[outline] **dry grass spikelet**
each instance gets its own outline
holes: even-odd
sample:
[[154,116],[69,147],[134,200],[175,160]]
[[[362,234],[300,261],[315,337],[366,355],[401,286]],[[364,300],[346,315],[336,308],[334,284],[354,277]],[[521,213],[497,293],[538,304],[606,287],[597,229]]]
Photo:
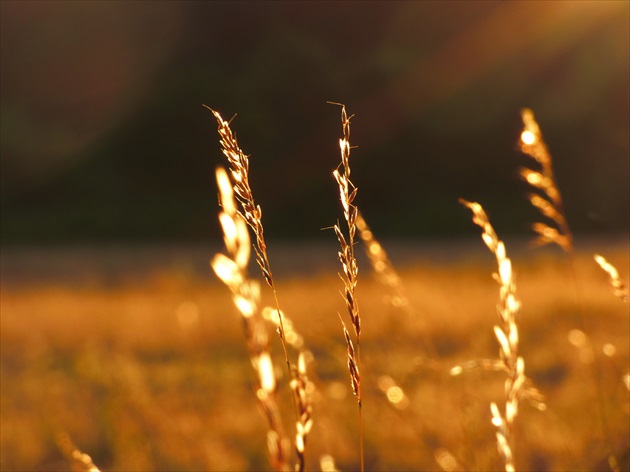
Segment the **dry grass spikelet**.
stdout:
[[[295,448],[297,456],[297,462],[295,470],[301,472],[305,470],[306,464],[306,439],[313,425],[312,414],[312,394],[315,390],[315,386],[309,379],[307,375],[307,368],[313,358],[312,352],[304,348],[304,339],[294,328],[293,322],[283,312],[282,317],[284,321],[285,338],[287,343],[299,352],[298,357],[297,368],[290,383],[293,394],[297,413],[295,443]],[[271,307],[264,307],[261,313],[264,319],[278,326],[280,317],[277,310]]]
[[[614,295],[627,304],[629,301],[629,295],[628,288],[620,277],[616,267],[609,262],[602,256],[595,253],[594,258],[597,263],[609,276],[609,282],[613,291]],[[623,382],[627,390],[630,390],[630,373],[626,372],[622,377]]]
[[242,316],[245,335],[251,363],[258,376],[257,399],[269,426],[267,442],[271,463],[276,470],[286,471],[291,469],[288,462],[288,452],[290,441],[285,437],[278,407],[275,399],[276,379],[269,349],[269,342],[266,328],[260,310],[260,288],[258,283],[248,277],[247,270],[250,242],[249,233],[242,215],[236,209],[230,180],[224,169],[219,167],[216,173],[222,210],[219,217],[223,230],[227,255],[217,253],[211,262],[212,267],[217,275],[232,292],[233,302]]
[[347,348],[347,363],[350,375],[352,389],[355,396],[357,397],[359,404],[361,404],[361,380],[356,353],[352,340],[344,322],[341,318],[341,321]]
[[[560,192],[557,185],[552,167],[552,159],[544,140],[539,126],[534,117],[532,110],[525,108],[521,112],[524,127],[520,137],[519,144],[521,151],[534,159],[538,165],[539,169],[521,168],[520,172],[523,179],[533,188],[534,192],[528,195],[530,201],[552,225],[544,223],[534,223],[532,227],[539,237],[533,242],[542,245],[553,243],[558,245],[568,254],[583,331],[586,331],[587,320],[580,296],[582,291],[579,286],[575,268],[573,236],[566,217]],[[611,470],[618,471],[617,461],[611,450],[610,432],[608,428],[607,414],[602,403],[603,393],[600,379],[601,375],[600,369],[597,359],[593,357],[592,367],[597,393],[596,404],[600,420],[600,424]],[[592,347],[589,342],[587,349],[592,351]]]
[[[361,321],[359,307],[355,294],[358,280],[358,267],[354,252],[357,225],[358,209],[353,203],[357,193],[357,189],[351,181],[350,176],[351,171],[349,162],[350,148],[350,118],[347,114],[345,106],[341,105],[342,111],[342,122],[343,136],[340,140],[341,163],[333,173],[339,188],[339,198],[342,204],[348,232],[346,239],[339,223],[334,225],[334,230],[340,245],[339,259],[342,265],[343,272],[340,276],[344,283],[344,300],[354,329],[357,346],[357,351],[359,350],[361,329]],[[360,404],[360,387],[355,393]],[[357,373],[359,362],[357,361]]]
[[273,281],[266,253],[266,244],[264,236],[264,229],[262,223],[262,211],[259,205],[256,205],[249,181],[249,157],[243,153],[230,127],[230,122],[224,120],[217,111],[208,108],[214,115],[218,123],[218,130],[223,153],[228,161],[235,195],[241,207],[240,213],[252,229],[256,237],[256,260],[261,269],[266,282],[273,287]]
[[[231,179],[224,175],[220,177],[220,187],[225,187],[224,211],[220,216],[226,248],[234,253],[232,268],[232,273],[236,272],[236,279],[243,279],[234,269],[234,265],[245,268],[241,261],[248,260],[249,254],[242,246],[249,248],[249,238],[246,244],[239,242],[239,237],[234,240],[228,235],[247,233],[243,223],[247,223],[254,233],[256,240],[254,248],[257,263],[261,270],[263,277],[273,292],[275,307],[262,309],[262,318],[273,323],[280,338],[294,396],[294,404],[297,422],[296,447],[298,458],[297,470],[305,470],[305,439],[312,426],[310,397],[306,396],[306,387],[311,385],[306,376],[304,355],[312,356],[310,352],[303,350],[303,338],[295,330],[291,321],[287,319],[280,308],[272,271],[268,256],[262,221],[262,210],[255,202],[249,179],[249,157],[243,153],[228,123],[217,112],[209,108],[217,120],[222,150],[229,163]],[[277,406],[270,404],[270,392],[268,388],[262,388],[263,395],[259,395],[263,408],[272,427],[268,436],[269,449],[272,457],[278,455],[277,465],[286,467],[284,439],[280,429],[273,426],[277,421]],[[254,291],[245,284],[236,284],[232,291],[238,291],[240,286],[244,286],[243,293],[235,294],[235,303],[248,313],[252,311],[254,304],[248,294]],[[259,372],[261,385],[274,379],[272,369],[261,370],[261,366],[270,366],[270,362],[259,362],[270,358],[268,356],[252,362]],[[291,344],[300,354],[299,362],[303,364],[296,369],[290,363],[287,348],[287,343]],[[234,196],[238,202],[240,209],[235,208]],[[230,264],[223,260],[223,267],[230,267]],[[259,288],[250,281],[249,286]],[[280,462],[281,457],[285,462]]]
[[[385,300],[393,307],[400,310],[413,319],[417,326],[421,320],[417,318],[417,314],[408,297],[407,292],[402,279],[394,267],[384,247],[376,238],[360,211],[356,215],[356,227],[369,261],[374,271],[379,282],[389,289],[390,293]],[[418,334],[429,358],[435,358],[435,352],[431,341],[424,331]]]
[[296,331],[293,321],[283,312],[279,314],[276,308],[268,306],[263,308],[262,315],[265,320],[271,323],[279,329],[280,318],[282,318],[284,327],[285,340],[287,344],[297,351],[309,355],[310,351],[304,349],[304,337]]
[[540,165],[538,170],[525,167],[520,169],[520,175],[535,191],[527,195],[530,203],[540,211],[542,215],[552,222],[553,226],[543,223],[535,223],[531,226],[538,235],[534,243],[542,245],[553,243],[557,244],[569,254],[573,249],[573,237],[564,212],[562,199],[554,175],[551,156],[545,143],[539,126],[531,109],[522,109],[521,114],[524,126],[519,142],[520,150],[534,159]]
[[498,237],[491,224],[487,215],[480,204],[460,199],[461,203],[472,211],[474,223],[483,229],[482,239],[497,259],[498,272],[493,275],[500,286],[500,300],[498,308],[501,323],[494,326],[494,332],[500,347],[499,356],[500,364],[492,363],[493,368],[499,368],[507,374],[505,385],[505,395],[506,399],[504,411],[501,411],[496,403],[491,403],[492,422],[497,429],[496,435],[498,448],[504,459],[506,472],[515,471],[513,455],[513,425],[518,412],[520,398],[527,398],[537,403],[539,407],[544,409],[543,396],[534,388],[528,385],[528,380],[525,375],[525,366],[524,359],[519,354],[519,337],[518,326],[519,312],[521,304],[516,295],[516,286],[511,261],[507,256],[504,243]]
[[620,277],[616,267],[609,262],[602,256],[595,253],[594,258],[597,263],[609,276],[609,282],[612,288],[614,295],[626,303],[629,301],[629,293],[628,288]]
[[289,376],[293,375],[285,341],[284,324],[268,256],[262,221],[262,208],[255,203],[253,193],[249,181],[249,158],[242,151],[230,127],[230,123],[224,120],[218,112],[206,106],[212,112],[218,122],[218,130],[223,153],[227,159],[230,166],[230,172],[232,180],[233,191],[240,206],[239,213],[251,228],[256,238],[255,250],[257,263],[261,270],[263,277],[272,290],[279,318],[277,333],[280,337]]
[[71,463],[71,470],[74,472],[100,472],[100,470],[93,462],[90,456],[80,451],[76,445],[73,442],[67,433],[59,433],[56,438],[57,445],[62,453]]
[[[292,366],[288,354],[283,316],[280,306],[272,271],[268,256],[262,221],[262,211],[260,206],[255,203],[253,193],[249,181],[249,158],[241,149],[235,136],[230,127],[230,122],[225,121],[218,112],[207,107],[217,120],[222,151],[230,166],[231,182],[234,195],[239,204],[240,209],[235,210],[250,227],[255,235],[256,241],[254,248],[257,263],[261,270],[263,277],[273,293],[277,317],[276,330],[279,336],[289,377],[293,378],[295,370]],[[299,411],[294,403],[296,418],[299,418]]]
[[394,268],[390,260],[386,251],[376,238],[360,212],[358,212],[355,223],[358,230],[359,236],[363,242],[368,258],[380,282],[391,290],[393,294],[389,300],[392,306],[410,312],[411,308],[402,279]]
[[335,104],[341,106],[342,136],[339,141],[341,156],[341,164],[333,171],[333,175],[338,185],[339,191],[339,198],[343,208],[344,217],[347,225],[347,239],[344,235],[339,222],[333,226],[340,246],[338,256],[344,273],[339,275],[344,284],[343,298],[354,329],[356,345],[356,351],[345,324],[340,315],[347,346],[348,364],[353,392],[357,399],[359,409],[360,453],[361,470],[364,471],[362,404],[360,366],[360,345],[361,321],[359,307],[356,297],[356,291],[358,276],[358,267],[354,252],[355,238],[357,227],[358,209],[354,202],[358,190],[350,180],[351,171],[349,162],[350,150],[350,121],[352,117],[347,115],[345,106],[341,104]]
[[299,413],[299,417],[296,424],[296,450],[298,458],[298,463],[295,469],[301,472],[305,470],[306,462],[305,453],[306,439],[313,425],[312,414],[312,406],[311,393],[315,386],[309,380],[307,374],[307,361],[305,352],[300,352],[298,363],[297,373],[291,383],[291,387],[294,393]]

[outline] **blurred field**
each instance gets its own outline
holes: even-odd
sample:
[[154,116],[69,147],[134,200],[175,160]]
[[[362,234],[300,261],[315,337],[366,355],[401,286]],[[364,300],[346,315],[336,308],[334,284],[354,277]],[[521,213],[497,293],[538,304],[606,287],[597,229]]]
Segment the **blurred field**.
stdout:
[[[55,435],[65,431],[103,470],[268,470],[265,423],[256,407],[252,370],[241,331],[241,323],[226,289],[217,281],[207,265],[214,248],[158,247],[133,249],[2,250],[1,319],[1,469],[6,470],[69,470],[55,443]],[[498,286],[491,276],[496,264],[473,229],[468,243],[445,242],[421,246],[399,243],[385,244],[401,273],[414,311],[406,313],[387,304],[387,290],[372,277],[367,261],[360,259],[359,301],[363,323],[362,341],[366,467],[372,470],[439,470],[435,452],[448,450],[466,470],[502,470],[488,403],[503,400],[503,374],[473,368],[458,377],[449,376],[449,369],[460,362],[498,357],[498,347],[492,328],[497,319]],[[546,397],[549,410],[542,412],[524,403],[516,422],[516,470],[606,470],[606,452],[597,404],[604,410],[610,445],[626,471],[630,446],[629,393],[621,378],[629,369],[629,307],[613,296],[604,273],[592,261],[592,251],[600,252],[619,269],[622,278],[628,282],[629,255],[627,238],[594,241],[580,249],[576,267],[577,293],[566,260],[557,250],[527,250],[523,241],[505,241],[517,275],[517,290],[523,303],[520,333],[526,371]],[[349,384],[344,341],[337,313],[343,313],[335,247],[282,246],[271,242],[270,255],[281,305],[315,356],[309,375],[316,385],[313,430],[307,442],[308,470],[319,469],[319,456],[331,454],[341,470],[357,470],[359,461],[357,409]],[[279,341],[272,332],[280,384],[278,393],[287,433],[292,435],[294,417]],[[595,347],[595,359],[584,349],[571,343],[568,334],[574,329],[584,329]],[[395,406],[382,391],[394,381],[409,399]],[[601,395],[598,401],[593,365],[598,373]],[[263,297],[269,305],[271,294],[263,289]],[[582,304],[585,326],[579,313]]]

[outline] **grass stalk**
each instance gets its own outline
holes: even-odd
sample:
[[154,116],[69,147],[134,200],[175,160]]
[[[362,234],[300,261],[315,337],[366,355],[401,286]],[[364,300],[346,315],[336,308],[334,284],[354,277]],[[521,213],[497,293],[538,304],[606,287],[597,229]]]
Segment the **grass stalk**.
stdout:
[[500,346],[499,358],[503,369],[506,373],[505,389],[506,403],[502,413],[497,404],[491,402],[492,422],[497,429],[496,435],[498,448],[504,459],[506,472],[515,472],[515,466],[513,454],[514,448],[514,421],[518,413],[519,399],[524,395],[526,378],[524,372],[525,368],[524,359],[519,354],[519,342],[518,321],[520,302],[516,295],[516,288],[511,261],[507,256],[504,243],[498,237],[481,205],[475,202],[471,202],[461,199],[461,203],[473,212],[473,222],[483,229],[482,239],[486,245],[495,256],[497,260],[498,270],[494,277],[500,285],[500,301],[498,308],[501,324],[494,327],[495,334]]
[[277,331],[280,338],[290,379],[294,377],[285,340],[283,317],[279,302],[272,271],[268,256],[262,221],[262,208],[255,203],[253,193],[249,181],[249,159],[240,148],[235,136],[230,127],[230,122],[225,121],[218,112],[206,106],[214,115],[219,125],[218,130],[223,153],[227,159],[229,164],[236,198],[240,207],[239,213],[254,232],[256,239],[254,248],[256,256],[256,261],[260,268],[264,279],[272,290],[279,321]]
[[298,360],[298,367],[296,376],[291,382],[291,387],[294,393],[298,409],[299,415],[296,428],[296,449],[298,460],[296,470],[300,472],[304,471],[306,467],[306,439],[312,427],[313,422],[312,417],[312,407],[308,392],[310,382],[307,376],[305,352],[301,351]]
[[216,172],[217,181],[222,209],[219,218],[223,231],[225,244],[228,255],[216,254],[211,263],[212,267],[217,275],[231,291],[233,295],[233,301],[242,316],[244,330],[251,361],[258,375],[256,396],[269,426],[267,437],[267,446],[272,464],[277,471],[290,471],[287,452],[289,441],[285,436],[279,411],[275,398],[277,384],[270,353],[267,332],[260,310],[260,286],[257,281],[248,278],[247,268],[250,257],[250,238],[244,218],[237,210],[234,198],[232,182],[223,168],[219,167]]
[[[543,138],[542,133],[531,109],[524,108],[521,112],[523,124],[523,129],[520,136],[519,145],[521,151],[535,160],[538,165],[539,169],[533,169],[525,167],[520,169],[520,176],[535,190],[527,196],[531,204],[540,211],[550,224],[538,222],[533,224],[532,228],[538,235],[534,243],[538,245],[556,244],[563,249],[567,256],[580,319],[581,329],[584,333],[591,332],[588,328],[581,295],[582,291],[577,274],[573,239],[573,235],[568,222],[564,208],[561,194],[554,175],[551,155]],[[593,376],[596,392],[596,402],[604,446],[607,451],[608,463],[612,472],[619,472],[618,462],[611,449],[610,432],[603,402],[604,397],[601,384],[601,368],[589,337],[585,348],[591,352]]]
[[351,171],[349,162],[350,150],[350,121],[352,117],[347,115],[345,106],[341,104],[335,104],[341,106],[341,116],[343,136],[340,140],[341,162],[333,173],[339,189],[339,198],[343,208],[344,217],[347,225],[347,235],[345,236],[338,221],[333,227],[341,249],[338,256],[343,268],[343,275],[339,274],[344,284],[344,291],[343,296],[355,335],[356,351],[345,324],[340,316],[347,347],[347,359],[353,393],[357,399],[359,420],[360,463],[361,471],[365,471],[363,440],[363,417],[360,366],[360,345],[361,321],[359,307],[356,295],[358,268],[354,252],[355,237],[357,229],[358,207],[353,204],[358,190],[350,180]]
[[[271,267],[269,260],[262,221],[262,209],[255,203],[249,180],[249,158],[241,150],[228,122],[222,119],[218,112],[208,108],[217,119],[223,152],[229,162],[232,185],[232,189],[240,208],[234,210],[252,230],[256,238],[254,249],[257,263],[267,284],[272,290],[275,308],[275,312],[269,317],[274,323],[281,342],[285,361],[289,375],[296,421],[295,447],[298,461],[295,469],[301,472],[305,469],[306,438],[312,427],[312,404],[307,389],[310,383],[306,374],[306,352],[302,347],[301,337],[294,332],[290,319],[288,322],[288,332],[285,328],[285,316],[281,309]],[[290,362],[287,348],[288,341],[299,351],[298,366],[294,367]],[[287,334],[293,338],[298,341],[287,340]]]

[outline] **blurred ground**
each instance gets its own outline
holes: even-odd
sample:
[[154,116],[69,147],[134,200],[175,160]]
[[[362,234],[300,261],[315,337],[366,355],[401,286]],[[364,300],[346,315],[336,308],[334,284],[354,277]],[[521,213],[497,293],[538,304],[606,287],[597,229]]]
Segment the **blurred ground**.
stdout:
[[[163,246],[126,248],[16,249],[2,251],[1,318],[1,470],[63,470],[67,465],[53,441],[56,434],[64,431],[105,470],[269,470],[266,454],[265,424],[256,407],[251,365],[245,348],[240,322],[227,293],[206,267],[213,248]],[[488,404],[502,399],[503,375],[475,368],[456,378],[448,375],[449,368],[462,362],[498,356],[498,347],[491,328],[496,322],[497,284],[490,278],[496,263],[476,236],[469,242],[443,242],[430,245],[386,244],[401,272],[413,311],[400,311],[386,302],[387,290],[373,278],[365,261],[360,261],[359,302],[361,306],[366,458],[369,470],[438,470],[435,455],[446,450],[468,470],[501,470]],[[607,443],[627,468],[629,397],[621,376],[629,370],[628,308],[612,295],[606,277],[591,259],[594,248],[616,265],[627,282],[629,253],[627,238],[584,242],[575,266],[580,289],[576,293],[564,256],[554,249],[528,250],[523,241],[506,242],[517,272],[517,291],[522,300],[521,349],[527,372],[546,397],[549,408],[543,413],[523,403],[517,422],[516,470],[603,470]],[[314,427],[307,444],[308,470],[319,469],[319,456],[331,453],[341,470],[355,470],[358,465],[357,414],[345,364],[345,347],[336,312],[343,312],[334,248],[277,247],[271,243],[270,255],[277,274],[280,303],[315,357],[308,374],[317,386],[314,395]],[[270,326],[274,359],[280,379],[278,395],[288,436],[293,434],[291,404],[279,343]],[[383,394],[391,381],[401,388],[408,401],[396,405]],[[594,350],[593,358],[580,342],[575,330],[585,333]],[[607,441],[603,440],[598,414],[600,404],[607,420]],[[600,401],[592,374],[593,365],[599,373]],[[263,289],[264,303],[271,303],[271,296]]]
[[[222,250],[218,243],[198,244],[144,244],[114,244],[55,246],[6,246],[1,249],[0,270],[3,285],[42,283],[124,283],[133,279],[137,280],[153,276],[157,273],[179,274],[183,276],[215,280],[208,261],[217,252]],[[475,237],[475,230],[471,228],[470,237],[413,240],[407,239],[383,239],[382,243],[395,266],[401,268],[426,264],[456,264],[469,259],[493,259],[485,254],[485,248]],[[337,244],[331,231],[330,243],[285,241],[274,242],[269,249],[275,275],[280,278],[310,275],[321,273],[329,274],[338,271]],[[582,236],[576,237],[576,246],[580,252],[593,252],[622,251],[628,247],[628,236],[620,234],[594,237]],[[505,238],[513,259],[522,258],[526,260],[534,254],[555,254],[555,248],[538,248],[535,252],[525,237]],[[360,250],[356,256],[360,258],[364,255]]]

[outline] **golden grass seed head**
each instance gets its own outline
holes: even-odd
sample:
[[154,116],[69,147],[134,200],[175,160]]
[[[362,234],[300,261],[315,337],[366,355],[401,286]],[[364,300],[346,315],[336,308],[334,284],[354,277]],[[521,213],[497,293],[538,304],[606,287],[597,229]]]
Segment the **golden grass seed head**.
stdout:
[[238,234],[235,221],[232,215],[225,212],[219,213],[219,219],[220,223],[223,233],[224,237],[224,241],[227,251],[231,254],[235,254],[237,250],[237,238]]
[[511,260],[505,257],[504,253],[505,253],[504,247],[502,242],[500,242],[500,246],[503,250],[503,257],[501,257],[501,253],[497,251],[497,256],[499,260],[498,266],[500,281],[503,286],[509,286],[512,282],[512,269]]
[[511,352],[514,353],[517,351],[519,341],[518,330],[516,324],[512,318],[509,322],[509,327],[508,336]]
[[236,284],[240,284],[242,281],[242,277],[238,265],[231,259],[223,254],[217,253],[211,261],[211,265],[216,275],[227,285],[231,287]]
[[617,269],[611,264],[602,256],[598,254],[595,254],[594,257],[595,260],[602,269],[607,272],[612,279],[619,279],[619,275]]
[[540,129],[534,117],[533,111],[529,108],[523,108],[521,111],[521,115],[525,130],[528,131],[535,136],[540,136]]
[[222,207],[226,213],[231,214],[236,213],[236,208],[234,204],[234,199],[232,185],[229,178],[227,173],[224,168],[219,166],[215,171],[218,188]]
[[274,430],[270,430],[267,434],[267,440],[268,450],[271,457],[273,461],[277,463],[282,461],[278,459],[282,457],[282,447],[280,437],[278,433]]
[[235,222],[236,233],[237,249],[234,259],[238,267],[245,271],[249,262],[251,253],[251,248],[249,235],[246,223],[241,216],[237,214]]
[[304,436],[299,432],[301,424],[298,421],[297,426],[298,431],[296,435],[296,448],[298,452],[298,453],[303,454],[305,451],[305,445]]
[[258,357],[257,364],[259,375],[260,385],[267,393],[271,393],[275,391],[276,383],[275,375],[272,362],[269,354],[266,350]]
[[304,353],[305,352],[300,352],[299,356],[298,357],[298,372],[302,375],[306,375],[306,357]]
[[513,424],[515,418],[516,418],[518,411],[518,402],[516,401],[510,401],[506,403],[506,409],[505,413],[506,419],[507,424]]
[[544,177],[542,173],[523,167],[518,170],[522,178],[530,185],[539,189],[544,189],[548,187],[550,183],[548,178]]
[[494,328],[495,335],[500,345],[502,351],[505,356],[509,357],[511,352],[511,348],[507,337],[504,332],[500,327],[495,325]]
[[518,301],[513,293],[509,293],[506,298],[506,306],[507,310],[511,313],[517,313],[520,309],[521,305],[520,301]]
[[255,302],[249,296],[245,297],[239,294],[234,294],[233,299],[234,303],[239,311],[243,317],[248,318],[252,317],[256,312],[257,306]]
[[[560,225],[564,224],[565,219],[562,215],[550,201],[544,198],[539,195],[533,193],[528,195],[528,198],[531,204],[536,208],[546,217],[550,219],[560,226]],[[557,193],[555,191],[548,194],[551,200],[553,195],[557,195]]]
[[608,275],[610,284],[613,288],[613,292],[618,298],[627,303],[629,302],[630,294],[628,288],[621,279],[615,266],[610,263],[601,255],[595,254],[594,258],[597,263]]
[[492,422],[494,426],[498,428],[502,428],[504,424],[504,422],[502,416],[496,403],[492,402],[490,406],[492,415]]

